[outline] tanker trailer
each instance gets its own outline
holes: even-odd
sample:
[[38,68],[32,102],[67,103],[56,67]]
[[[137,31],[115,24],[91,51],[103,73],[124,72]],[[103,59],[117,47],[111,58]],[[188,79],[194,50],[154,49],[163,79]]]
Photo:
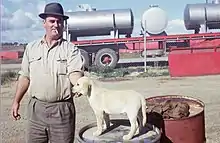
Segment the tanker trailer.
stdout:
[[[161,8],[157,5],[150,5],[150,8],[145,11],[144,12],[142,16],[141,23],[141,25],[142,31],[146,32],[149,36],[163,36],[167,35],[165,31],[166,28],[168,24],[168,17],[166,12]],[[164,53],[165,52],[164,49],[160,49],[159,47],[161,47],[160,45],[164,44],[162,42],[158,42],[158,47],[157,49],[152,50],[148,50],[146,51],[147,56],[154,56],[152,57],[158,56],[162,56]],[[142,51],[141,56],[143,57],[145,53],[144,51]],[[142,49],[144,49],[143,47]]]
[[206,30],[209,29],[219,29],[220,27],[220,5],[218,1],[214,1],[216,2],[208,3],[188,4],[185,6],[184,13],[184,24],[186,29],[189,30],[195,30],[195,33],[199,33],[199,32],[201,25],[205,25]]
[[155,36],[158,35],[158,36],[162,34],[166,33],[165,30],[168,24],[168,17],[165,11],[157,5],[150,5],[150,8],[143,13],[141,21],[141,26],[142,30],[147,32],[151,37],[151,35]]
[[69,17],[68,22],[67,20],[68,26],[68,31],[71,36],[69,40],[73,41],[77,40],[77,37],[98,36],[109,35],[112,33],[110,32],[115,32],[114,34],[116,38],[120,35],[126,35],[128,38],[132,34],[134,25],[134,17],[131,9],[111,9],[107,10],[102,10],[84,11],[66,12],[66,15],[70,16]]
[[[108,10],[101,10],[85,11],[65,12],[70,17],[67,21],[68,32],[70,41],[77,41],[78,37],[101,36],[110,35],[113,31],[114,35],[114,38],[119,38],[119,35],[124,35],[130,38],[133,31],[134,23],[134,17],[131,9],[110,9]],[[103,67],[106,66],[105,61],[108,61],[108,66],[114,68],[119,60],[119,50],[120,44],[111,43],[113,44],[107,44],[87,45],[83,45],[79,46],[82,54],[82,58],[84,62],[85,67],[87,68],[93,64],[99,67]]]

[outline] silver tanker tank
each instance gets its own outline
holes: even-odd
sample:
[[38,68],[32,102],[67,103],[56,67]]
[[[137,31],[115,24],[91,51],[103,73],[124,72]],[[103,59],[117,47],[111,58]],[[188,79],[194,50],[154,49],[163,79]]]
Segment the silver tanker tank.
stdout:
[[133,14],[131,9],[112,9],[108,10],[102,10],[88,11],[84,11],[66,12],[66,13],[69,17],[68,21],[67,19],[69,34],[70,32],[71,36],[77,37],[86,36],[95,36],[106,35],[110,35],[111,31],[117,30],[119,31],[117,31],[119,35],[131,35],[133,30],[134,24],[134,19]]
[[194,30],[199,29],[201,25],[205,25],[210,29],[219,29],[220,27],[220,5],[218,1],[216,1],[212,3],[205,3],[191,4],[187,4],[184,11],[184,23],[187,30]]
[[150,8],[145,11],[142,16],[141,22],[141,26],[144,31],[145,31],[150,35],[161,35],[165,33],[164,29],[165,30],[168,24],[168,17],[166,12],[161,8],[157,5],[150,5]]

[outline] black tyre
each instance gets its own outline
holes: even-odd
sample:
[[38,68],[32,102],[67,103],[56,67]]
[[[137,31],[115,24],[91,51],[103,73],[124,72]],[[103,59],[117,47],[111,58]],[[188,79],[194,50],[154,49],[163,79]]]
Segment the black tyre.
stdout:
[[115,68],[117,64],[119,58],[115,51],[109,48],[105,48],[100,50],[96,53],[95,60],[95,66],[99,67],[100,68],[108,67],[113,68]]
[[81,54],[83,62],[85,68],[88,68],[90,65],[90,58],[88,52],[82,49],[80,49]]

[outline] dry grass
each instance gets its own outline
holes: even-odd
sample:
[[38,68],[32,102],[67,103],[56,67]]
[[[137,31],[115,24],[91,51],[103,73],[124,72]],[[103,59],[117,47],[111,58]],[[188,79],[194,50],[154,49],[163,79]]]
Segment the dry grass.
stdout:
[[1,85],[3,85],[14,80],[17,76],[17,73],[14,71],[5,71],[7,72],[3,72],[1,75]]
[[110,68],[107,67],[103,69],[99,69],[99,68],[94,67],[90,69],[88,71],[90,74],[102,79],[104,78],[108,79],[109,78],[113,79],[120,78],[120,81],[122,78],[126,78],[130,77],[134,78],[149,77],[167,76],[169,76],[169,71],[167,67],[147,67],[147,71],[145,73],[143,67],[127,68],[118,68],[114,69]]
[[155,67],[148,67],[146,72],[142,72],[137,76],[140,77],[152,77],[165,76],[169,76],[169,72],[168,68],[164,67],[166,68],[162,67],[153,68]]

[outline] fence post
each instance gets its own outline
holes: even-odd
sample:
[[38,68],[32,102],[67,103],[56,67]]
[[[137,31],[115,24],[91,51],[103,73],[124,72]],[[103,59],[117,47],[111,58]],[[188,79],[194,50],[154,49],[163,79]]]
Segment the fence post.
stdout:
[[147,63],[146,64],[147,60],[146,55],[147,55],[146,46],[146,19],[144,22],[144,70],[145,74],[147,71],[146,67],[148,66],[146,65]]

